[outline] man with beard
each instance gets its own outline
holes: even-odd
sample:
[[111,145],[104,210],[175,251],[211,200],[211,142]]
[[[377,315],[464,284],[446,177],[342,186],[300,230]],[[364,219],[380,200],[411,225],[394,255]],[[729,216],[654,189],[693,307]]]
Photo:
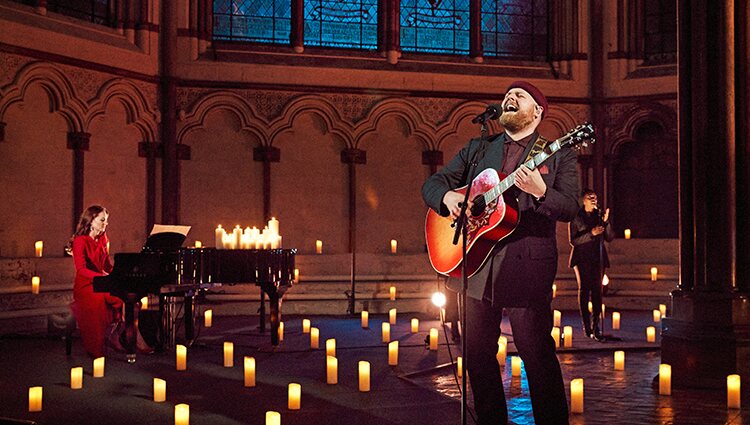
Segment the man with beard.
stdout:
[[570,222],[577,215],[579,186],[576,154],[565,147],[533,170],[521,165],[535,151],[547,141],[537,142],[539,135],[536,130],[548,109],[546,98],[538,88],[526,81],[516,81],[509,86],[502,104],[500,122],[506,131],[502,134],[470,141],[446,166],[428,179],[423,186],[422,195],[427,205],[443,216],[457,217],[465,195],[453,190],[469,183],[466,171],[474,157],[475,174],[492,167],[505,176],[517,169],[515,186],[505,193],[505,198],[516,197],[518,204],[519,222],[515,230],[497,244],[482,268],[469,278],[466,306],[467,351],[465,355],[479,425],[507,424],[507,409],[499,365],[496,360],[497,346],[504,308],[510,320],[514,343],[523,361],[529,386],[534,417],[537,425],[568,423],[568,407],[560,368],[551,331],[553,322],[551,309],[552,287],[557,267],[556,221]]

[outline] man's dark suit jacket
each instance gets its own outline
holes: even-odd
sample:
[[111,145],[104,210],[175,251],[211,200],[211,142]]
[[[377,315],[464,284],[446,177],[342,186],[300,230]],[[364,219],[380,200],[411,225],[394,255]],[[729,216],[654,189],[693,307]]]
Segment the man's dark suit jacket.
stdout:
[[[520,222],[515,230],[498,244],[483,267],[469,279],[468,296],[477,299],[489,297],[495,306],[514,307],[525,307],[532,303],[544,302],[551,300],[551,288],[557,268],[556,221],[568,222],[575,217],[579,209],[578,199],[579,185],[576,154],[570,148],[563,148],[538,167],[548,188],[544,200],[540,203],[532,196],[513,187],[504,195],[517,197],[520,216]],[[498,136],[490,136],[487,140],[473,139],[443,168],[427,180],[422,187],[423,198],[428,206],[443,216],[450,215],[442,200],[447,191],[469,184],[465,181],[460,181],[474,151],[478,149],[478,162],[476,174],[487,168],[502,169],[506,136],[504,132]],[[524,162],[536,139],[532,137],[515,168]]]

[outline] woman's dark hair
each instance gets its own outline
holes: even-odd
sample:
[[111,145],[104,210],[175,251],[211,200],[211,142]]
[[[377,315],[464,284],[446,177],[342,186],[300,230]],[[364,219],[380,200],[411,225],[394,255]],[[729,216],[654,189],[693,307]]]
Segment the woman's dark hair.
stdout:
[[76,229],[65,247],[65,252],[72,256],[72,247],[73,241],[76,236],[85,235],[91,231],[91,225],[95,217],[102,212],[108,213],[106,208],[97,204],[95,204],[88,207],[81,215]]

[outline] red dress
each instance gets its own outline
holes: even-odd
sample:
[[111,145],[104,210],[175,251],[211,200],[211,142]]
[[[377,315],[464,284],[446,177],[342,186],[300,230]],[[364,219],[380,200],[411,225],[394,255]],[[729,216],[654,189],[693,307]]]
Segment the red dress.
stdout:
[[73,293],[74,301],[71,306],[79,327],[83,343],[86,350],[92,357],[99,357],[104,355],[105,334],[108,324],[121,320],[123,301],[107,293],[93,292],[93,278],[111,272],[112,268],[108,250],[108,238],[105,232],[97,240],[88,235],[76,236],[73,241],[73,257],[76,270]]

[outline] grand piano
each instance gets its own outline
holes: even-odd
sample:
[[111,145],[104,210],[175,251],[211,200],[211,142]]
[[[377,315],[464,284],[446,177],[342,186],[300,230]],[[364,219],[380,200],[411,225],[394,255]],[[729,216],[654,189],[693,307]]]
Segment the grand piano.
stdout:
[[159,339],[162,349],[168,337],[165,333],[171,319],[167,313],[167,297],[184,297],[185,338],[192,341],[194,333],[193,313],[196,294],[216,286],[253,283],[261,288],[260,317],[260,331],[265,331],[265,311],[264,294],[268,296],[270,309],[270,332],[272,344],[276,346],[279,341],[278,330],[280,318],[280,299],[294,282],[294,270],[296,249],[255,249],[227,250],[211,248],[184,248],[179,246],[184,242],[185,235],[160,233],[158,238],[151,236],[140,253],[116,253],[114,268],[110,275],[93,278],[94,291],[110,293],[125,301],[125,346],[128,362],[134,362],[136,350],[135,307],[141,298],[149,294],[158,294],[162,324]]

